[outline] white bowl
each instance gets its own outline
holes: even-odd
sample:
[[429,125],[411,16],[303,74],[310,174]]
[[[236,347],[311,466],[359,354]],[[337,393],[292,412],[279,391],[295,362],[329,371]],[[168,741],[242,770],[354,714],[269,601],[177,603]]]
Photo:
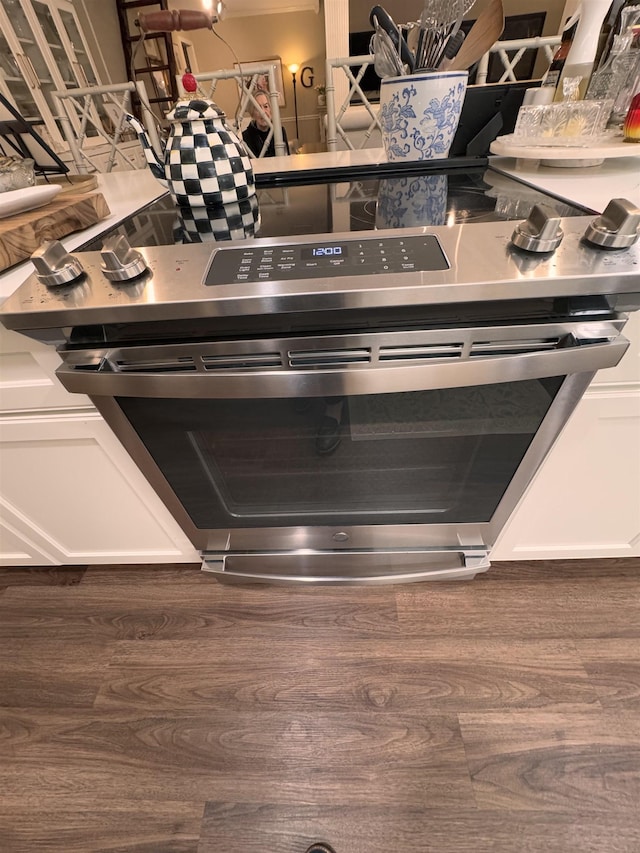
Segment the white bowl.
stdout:
[[61,186],[57,185],[45,185],[47,186],[26,187],[26,188],[5,192],[0,194],[0,218],[4,218],[40,207],[50,202],[61,190]]
[[383,79],[381,83],[380,108],[380,120],[382,127],[382,139],[388,162],[442,159],[447,157],[457,129],[467,86],[468,71],[449,71],[419,73],[407,76]]

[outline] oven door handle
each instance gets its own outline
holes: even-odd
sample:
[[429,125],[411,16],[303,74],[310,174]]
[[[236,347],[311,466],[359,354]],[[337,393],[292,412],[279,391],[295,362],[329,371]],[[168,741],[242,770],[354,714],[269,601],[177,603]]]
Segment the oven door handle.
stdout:
[[124,370],[117,364],[117,350],[97,354],[93,352],[69,352],[56,374],[67,391],[86,394],[92,397],[114,396],[153,398],[232,399],[363,395],[414,391],[493,384],[581,373],[590,373],[617,365],[630,343],[616,331],[612,339],[578,339],[569,334],[552,350],[518,352],[514,354],[495,354],[479,348],[476,353],[463,358],[429,358],[417,364],[415,357],[408,363],[378,361],[374,364],[343,366],[339,368],[307,366],[265,369],[232,366],[225,369],[196,366],[157,364],[155,368],[137,370],[129,362]]
[[472,549],[436,549],[414,550],[408,549],[391,551],[380,548],[366,551],[346,550],[320,551],[309,550],[303,554],[298,551],[214,552],[203,552],[202,571],[212,573],[227,580],[236,579],[252,582],[315,584],[371,584],[400,583],[430,580],[446,580],[469,579],[490,568],[489,552],[486,548]]

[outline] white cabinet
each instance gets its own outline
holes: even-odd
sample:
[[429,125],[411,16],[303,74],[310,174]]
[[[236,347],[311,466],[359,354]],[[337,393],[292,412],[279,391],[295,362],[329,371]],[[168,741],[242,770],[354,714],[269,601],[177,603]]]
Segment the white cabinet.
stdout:
[[631,346],[617,367],[599,372],[527,491],[492,551],[492,560],[591,558],[640,556],[640,311],[631,315],[623,334],[631,341]]
[[198,555],[101,417],[96,411],[70,411],[46,414],[4,415],[0,420],[3,488],[0,500],[0,565],[145,563],[198,561]]
[[24,566],[34,566],[57,565],[61,564],[49,554],[35,545],[28,532],[21,532],[14,527],[9,520],[4,518],[0,510],[0,565],[13,567]]
[[[62,152],[67,148],[59,118],[59,107],[53,92],[98,84],[99,80],[77,16],[72,3],[67,0],[0,0],[0,90],[16,107],[26,120],[36,123],[36,129],[55,151]],[[100,140],[97,131],[89,126],[86,132],[97,144]],[[78,118],[73,117],[72,122],[79,128]]]
[[[87,397],[67,392],[54,374],[61,361],[55,348],[0,326],[0,565],[16,566],[198,562],[197,552]],[[160,187],[147,171],[99,176],[99,184],[114,214],[111,224],[131,212],[133,204],[144,204],[159,195]],[[14,270],[3,274],[5,290],[0,289],[0,299],[12,292],[29,270]],[[73,235],[64,241],[71,251],[88,236],[86,231],[83,236]],[[93,228],[104,229],[104,222]]]
[[493,549],[491,560],[554,559],[640,556],[640,392],[619,393],[595,388],[581,402]]
[[90,54],[78,17],[72,3],[67,0],[31,0],[35,12],[42,31],[53,53],[64,63],[70,61],[73,74],[69,86],[90,86],[99,84],[98,75]]
[[117,563],[139,564],[199,561],[196,551],[87,397],[66,392],[53,373],[61,361],[53,348],[0,327],[0,566]]
[[17,333],[0,327],[0,413],[51,411],[61,409],[93,408],[89,398],[83,395],[73,395],[66,391],[54,375],[57,368],[60,364],[60,358],[54,348]]

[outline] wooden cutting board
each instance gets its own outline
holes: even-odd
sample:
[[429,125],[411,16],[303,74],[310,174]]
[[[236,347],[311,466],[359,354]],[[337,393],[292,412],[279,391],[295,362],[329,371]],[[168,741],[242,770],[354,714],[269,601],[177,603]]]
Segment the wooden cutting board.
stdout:
[[37,209],[14,215],[5,219],[0,219],[0,272],[28,258],[43,242],[64,237],[74,232],[95,224],[108,216],[110,211],[102,193],[66,192],[60,194],[49,203]]

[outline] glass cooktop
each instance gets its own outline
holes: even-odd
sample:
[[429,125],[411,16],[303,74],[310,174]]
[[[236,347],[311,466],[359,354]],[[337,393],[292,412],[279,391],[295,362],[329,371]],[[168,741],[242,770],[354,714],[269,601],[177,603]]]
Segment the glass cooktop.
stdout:
[[[255,237],[286,237],[298,235],[359,232],[377,229],[400,229],[408,227],[437,226],[501,220],[521,220],[528,216],[534,204],[544,203],[556,209],[561,216],[578,216],[594,212],[553,197],[504,175],[483,164],[478,167],[432,170],[425,174],[403,172],[352,176],[343,172],[306,183],[284,186],[282,176],[278,176],[276,186],[260,185],[257,190],[260,219]],[[214,241],[214,235],[195,230],[189,220],[182,216],[168,194],[130,217],[118,226],[81,247],[86,250],[100,250],[104,237],[119,233],[125,234],[132,246],[145,246]]]

